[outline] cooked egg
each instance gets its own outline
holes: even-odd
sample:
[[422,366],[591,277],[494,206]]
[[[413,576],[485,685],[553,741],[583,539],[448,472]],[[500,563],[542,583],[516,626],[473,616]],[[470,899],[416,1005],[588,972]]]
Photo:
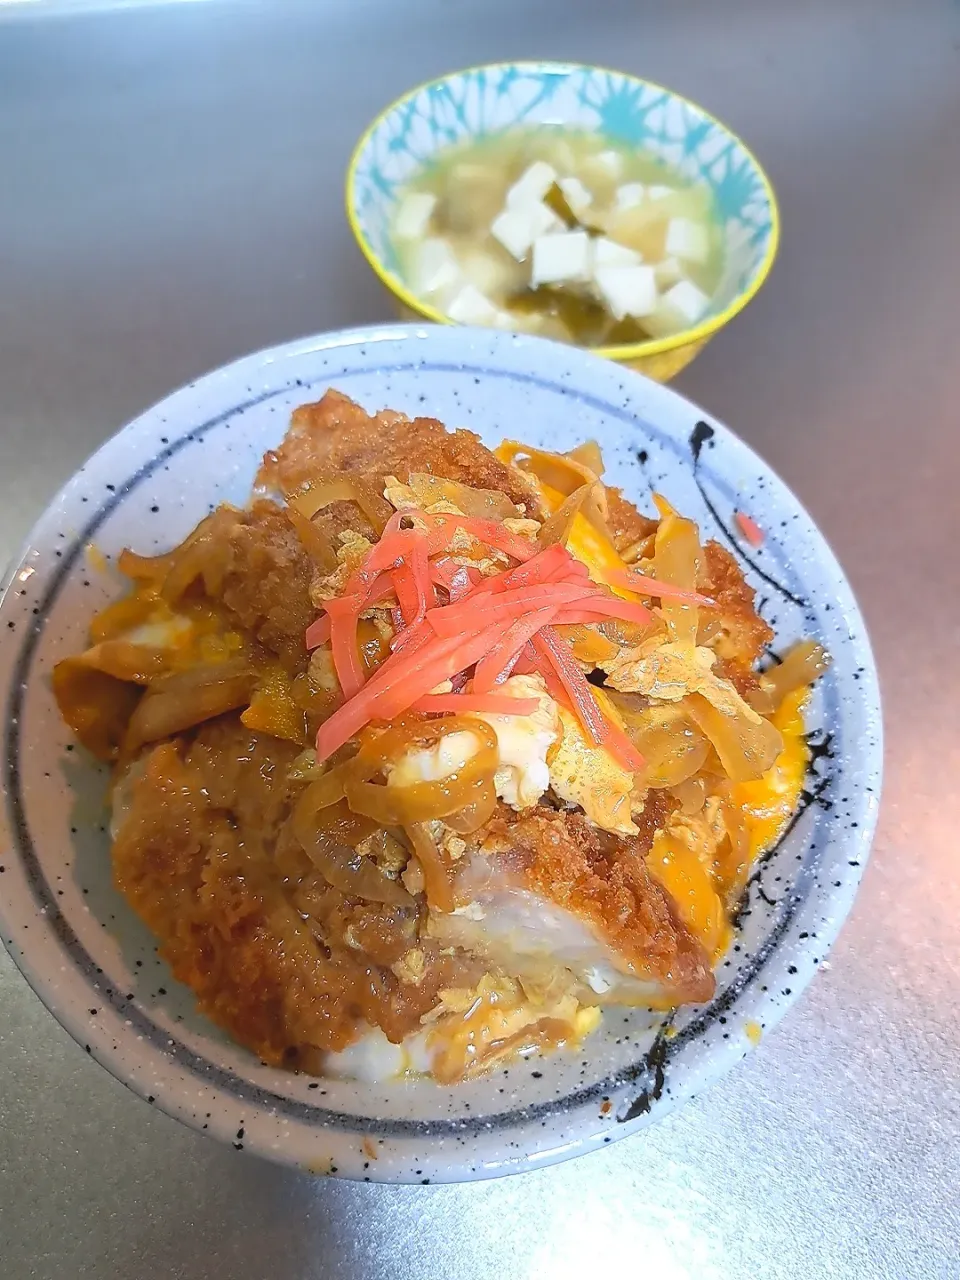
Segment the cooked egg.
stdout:
[[[560,731],[557,705],[547,692],[541,676],[512,676],[500,686],[499,693],[519,698],[538,698],[538,709],[530,715],[475,714],[494,730],[498,746],[498,766],[494,781],[498,797],[517,810],[534,805],[550,786],[550,775],[546,760],[548,751],[558,739]],[[406,786],[425,781],[435,781],[460,771],[477,751],[477,739],[467,731],[445,735],[429,748],[418,748],[407,753],[388,771],[391,785]]]
[[560,743],[550,762],[549,771],[550,784],[554,792],[568,803],[580,806],[589,820],[602,829],[625,835],[636,834],[637,828],[630,817],[634,775],[624,768],[604,749],[586,740],[577,718],[561,706],[558,710],[562,728]]
[[490,1066],[496,1058],[569,1043],[577,1045],[600,1024],[600,1009],[582,1004],[569,992],[541,1004],[530,1001],[517,980],[487,973],[475,988],[443,990],[439,1003],[425,1021],[424,1029],[406,1036],[400,1045],[390,1042],[379,1028],[371,1028],[342,1051],[328,1053],[324,1060],[324,1074],[336,1078],[357,1080],[367,1084],[380,1084],[408,1075],[431,1075],[443,1083],[454,1083]]
[[[717,831],[708,829],[709,818],[697,821],[686,818],[658,834],[647,859],[648,867],[672,897],[682,920],[715,961],[724,953],[732,936],[721,895],[721,888],[710,866],[717,843]],[[773,766],[759,779],[734,785],[733,802],[743,813],[749,834],[751,862],[776,841],[796,809],[805,776],[808,757],[801,709],[807,693],[806,689],[787,695],[772,720],[783,737],[783,747]]]
[[804,736],[803,707],[809,691],[804,688],[786,695],[771,721],[782,735],[783,747],[773,766],[758,780],[740,783],[734,787],[734,801],[742,809],[750,837],[750,851],[753,859],[775,843],[796,809],[806,774],[809,753]]
[[191,639],[193,634],[193,626],[188,619],[178,616],[174,616],[167,620],[147,622],[130,630],[122,638],[131,644],[161,649],[181,647]]
[[475,989],[448,989],[441,993],[440,1017],[429,1025],[423,1039],[432,1074],[441,1082],[450,1083],[487,1069],[498,1057],[524,1055],[547,1046],[557,1047],[565,1043],[578,1044],[600,1024],[600,1010],[590,1006],[584,1007],[568,992],[553,1000],[535,1004],[528,1000],[520,983],[510,978],[486,974]]
[[[623,571],[626,567],[611,541],[603,536],[581,513],[576,513],[566,541],[567,550],[587,567],[592,580],[608,586],[616,596],[627,599],[638,599],[637,595],[614,585],[608,579],[608,573],[616,571]],[[555,511],[564,500],[563,494],[537,480],[537,486],[548,513]],[[497,450],[497,456],[506,461],[510,461],[510,456]]]
[[706,828],[706,823],[695,823],[700,839],[687,839],[689,829],[672,824],[665,830],[657,833],[647,859],[648,868],[672,898],[680,918],[691,934],[699,940],[713,962],[727,949],[732,933],[720,894],[712,876],[711,867],[716,842]]
[[550,785],[550,772],[547,765],[547,753],[559,737],[560,728],[557,704],[546,692],[546,686],[540,676],[511,676],[499,687],[503,693],[520,698],[536,697],[539,702],[538,709],[530,715],[521,716],[486,714],[479,716],[494,729],[498,744],[499,765],[495,777],[497,795],[513,808],[522,809],[535,804]]
[[469,732],[463,731],[445,735],[429,748],[419,748],[406,753],[388,770],[388,781],[393,786],[409,786],[424,782],[438,781],[462,770],[477,751],[477,739]]

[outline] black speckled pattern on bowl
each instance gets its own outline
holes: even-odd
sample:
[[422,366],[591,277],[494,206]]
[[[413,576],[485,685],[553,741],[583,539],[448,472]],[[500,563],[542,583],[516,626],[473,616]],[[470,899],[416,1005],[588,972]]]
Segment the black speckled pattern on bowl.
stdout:
[[[0,675],[6,715],[2,760],[7,815],[0,862],[0,937],[39,995],[85,1050],[152,1104],[235,1145],[321,1173],[368,1179],[423,1182],[495,1176],[558,1160],[623,1136],[701,1090],[745,1054],[809,982],[852,903],[876,820],[882,751],[877,679],[859,612],[835,559],[794,497],[748,448],[678,394],[582,352],[530,338],[463,329],[396,326],[327,335],[250,356],[172,395],[104,445],[50,505],[9,576],[0,616]],[[755,871],[713,1003],[667,1021],[644,1011],[611,1010],[584,1050],[510,1066],[482,1080],[448,1089],[423,1080],[380,1086],[291,1075],[261,1065],[194,1012],[190,993],[173,981],[148,935],[111,886],[102,771],[73,746],[56,713],[47,677],[56,660],[82,646],[90,616],[118,592],[114,558],[126,544],[148,554],[171,546],[219,501],[244,502],[259,457],[282,437],[292,407],[321,395],[333,385],[372,409],[389,407],[475,429],[491,445],[508,436],[557,450],[593,436],[602,444],[610,478],[645,507],[654,488],[736,552],[782,645],[809,633],[825,642],[835,662],[813,698],[807,720],[813,758],[797,819]],[[746,510],[768,534],[758,550],[737,537],[734,510]]]

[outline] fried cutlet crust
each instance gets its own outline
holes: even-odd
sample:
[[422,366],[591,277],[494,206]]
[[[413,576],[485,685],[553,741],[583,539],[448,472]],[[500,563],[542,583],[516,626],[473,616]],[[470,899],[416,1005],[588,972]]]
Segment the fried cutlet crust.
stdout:
[[519,815],[501,805],[484,832],[484,839],[505,850],[515,868],[521,872],[526,887],[593,926],[617,955],[625,959],[638,977],[658,983],[669,1003],[710,1000],[716,986],[706,953],[680,921],[670,897],[652,877],[644,861],[656,829],[666,821],[667,811],[663,801],[651,792],[646,815],[640,815],[641,833],[634,837],[615,836],[594,828],[580,813],[539,808]]
[[701,587],[716,603],[716,610],[703,609],[703,614],[708,620],[712,613],[721,623],[723,636],[714,646],[723,662],[728,676],[742,692],[756,686],[755,665],[774,636],[773,630],[757,613],[755,605],[755,591],[745,580],[743,573],[732,554],[714,540],[705,544],[704,579]]
[[[196,731],[146,751],[128,787],[128,802],[111,852],[116,886],[155,936],[175,976],[193,990],[200,1009],[268,1063],[313,1069],[312,1053],[343,1048],[366,1022],[380,1026],[395,1042],[420,1026],[420,1017],[436,1004],[440,988],[458,983],[457,963],[438,954],[430,958],[419,985],[402,985],[389,968],[411,944],[416,914],[353,898],[330,886],[306,863],[295,876],[288,815],[299,790],[287,779],[297,746],[250,731],[232,714],[207,723]],[[304,919],[307,908],[323,939]]]
[[353,475],[381,481],[390,474],[405,482],[413,472],[426,472],[474,487],[499,490],[532,518],[544,518],[538,499],[520,473],[499,461],[474,433],[464,430],[448,431],[439,421],[429,418],[412,418],[387,410],[372,416],[347,397],[331,389],[320,401],[295,409],[287,436],[278,449],[267,454],[256,481],[262,490],[291,494],[320,477],[331,478]]
[[636,506],[625,497],[620,489],[613,487],[607,487],[607,526],[617,551],[622,554],[639,543],[656,533],[657,521],[641,514]]
[[305,630],[317,614],[308,594],[316,569],[284,510],[269,501],[256,501],[249,511],[236,511],[232,520],[219,528],[209,557],[216,571],[207,576],[207,597],[222,604],[239,627],[251,633],[265,649],[277,656],[285,668],[295,675],[306,669],[308,656],[304,641]]
[[[265,780],[281,774],[296,749],[278,740],[257,744],[254,735],[225,733],[216,721],[202,729],[196,757],[186,740],[163,743],[145,755],[140,776],[131,788],[129,811],[119,830],[112,849],[114,879],[118,889],[159,940],[161,953],[177,978],[192,987],[201,1010],[269,1062],[283,1062],[289,1046],[309,1039],[316,1005],[335,1007],[339,992],[310,980],[323,972],[315,942],[301,929],[264,876],[264,846],[275,840],[283,814],[282,789],[256,778],[262,766]],[[210,768],[210,748],[219,751],[219,760]]]

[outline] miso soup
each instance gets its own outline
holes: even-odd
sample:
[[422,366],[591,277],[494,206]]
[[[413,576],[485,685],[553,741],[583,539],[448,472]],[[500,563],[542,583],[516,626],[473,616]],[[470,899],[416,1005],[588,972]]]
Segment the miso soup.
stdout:
[[587,346],[626,344],[677,333],[697,323],[708,312],[723,269],[723,235],[711,192],[705,185],[691,183],[650,153],[635,150],[591,133],[550,126],[516,128],[446,149],[399,194],[390,230],[403,278],[414,293],[455,321],[537,333]]

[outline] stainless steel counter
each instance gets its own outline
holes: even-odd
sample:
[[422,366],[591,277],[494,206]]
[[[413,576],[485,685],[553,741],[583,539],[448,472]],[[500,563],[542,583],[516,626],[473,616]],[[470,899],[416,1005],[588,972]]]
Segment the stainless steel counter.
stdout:
[[960,1277],[960,845],[956,833],[960,768],[960,504],[956,496],[960,448],[960,8],[949,0],[681,3],[533,0],[322,0],[301,4],[236,2],[63,12],[40,3],[0,10],[0,559],[10,554],[51,494],[102,439],[164,392],[236,354],[306,332],[385,317],[385,305],[351,241],[341,213],[341,178],[352,141],[375,111],[403,88],[455,65],[523,54],[596,61],[645,74],[697,98],[746,137],[768,167],[783,203],[783,254],[759,300],[683,375],[678,386],[731,424],[775,466],[809,506],[846,566],[872,629],[886,698],[889,778],[874,859],[830,966],[778,1031],[727,1080],[654,1130],[583,1160],[490,1185],[387,1189],[314,1181],[217,1147],[135,1100],[67,1039],[0,952],[0,1264],[7,1280],[29,1277],[242,1280],[632,1276],[733,1280]]

